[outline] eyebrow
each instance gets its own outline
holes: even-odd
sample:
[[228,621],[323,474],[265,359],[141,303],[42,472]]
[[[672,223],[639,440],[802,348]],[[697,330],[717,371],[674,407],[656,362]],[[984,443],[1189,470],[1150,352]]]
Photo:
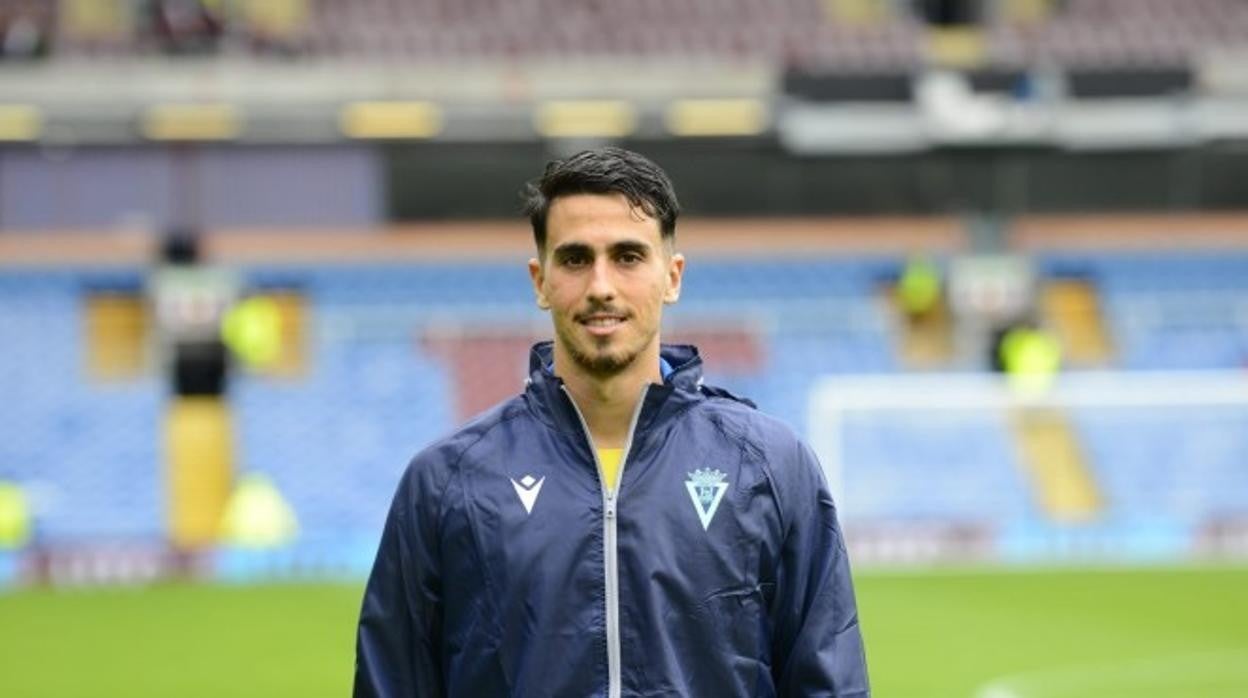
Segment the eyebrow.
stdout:
[[644,255],[648,254],[650,250],[649,245],[639,241],[626,240],[613,244],[610,248],[610,252],[614,254],[618,254],[626,252],[638,253]]
[[[577,255],[593,256],[595,253],[593,248],[588,244],[577,242],[570,242],[559,245],[553,252],[553,259],[562,260]],[[625,240],[611,244],[608,249],[609,254],[616,255],[627,252],[649,254],[650,246],[642,241],[630,240]]]
[[588,245],[583,243],[571,242],[559,245],[552,253],[552,258],[559,261],[565,260],[571,257],[578,256],[593,256],[593,249]]

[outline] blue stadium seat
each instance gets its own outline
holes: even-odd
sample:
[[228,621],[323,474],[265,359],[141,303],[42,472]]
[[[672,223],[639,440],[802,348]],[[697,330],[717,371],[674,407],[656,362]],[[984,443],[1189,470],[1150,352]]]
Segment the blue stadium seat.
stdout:
[[[376,535],[398,477],[414,452],[452,429],[457,421],[450,368],[420,346],[421,329],[437,322],[489,325],[502,318],[521,330],[544,323],[529,294],[529,279],[519,265],[465,264],[293,265],[247,267],[243,275],[253,288],[298,288],[309,301],[308,373],[297,380],[238,376],[230,389],[236,427],[238,469],[268,473],[295,508],[306,541],[367,540]],[[160,443],[166,389],[157,375],[127,385],[95,385],[84,379],[81,295],[90,288],[139,286],[141,270],[71,269],[0,270],[0,441],[0,477],[28,484],[37,497],[39,536],[48,541],[164,535],[164,500]],[[879,284],[897,275],[901,259],[880,256],[831,260],[701,260],[687,275],[682,302],[668,312],[673,325],[695,328],[709,324],[757,332],[761,359],[754,372],[708,366],[708,381],[742,394],[805,433],[808,393],[814,377],[830,374],[892,373],[901,370],[888,311],[879,298]],[[1035,514],[1006,426],[984,417],[852,416],[846,430],[846,518],[1027,519]],[[1248,255],[1113,255],[1071,254],[1040,259],[1043,274],[1085,276],[1098,285],[1123,367],[1134,369],[1243,367],[1248,339],[1241,298],[1248,297]],[[1187,422],[1167,412],[1141,424],[1103,411],[1076,415],[1077,428],[1115,515],[1163,509],[1196,518],[1243,511],[1248,484],[1248,415],[1189,414]]]

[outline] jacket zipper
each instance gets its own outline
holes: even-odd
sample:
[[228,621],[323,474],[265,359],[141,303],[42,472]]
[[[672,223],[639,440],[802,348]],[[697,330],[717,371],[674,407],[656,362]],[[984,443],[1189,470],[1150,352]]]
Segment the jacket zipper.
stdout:
[[617,515],[618,493],[633,440],[640,413],[650,386],[646,383],[639,398],[631,420],[626,440],[616,472],[616,483],[606,483],[603,479],[603,472],[596,445],[583,415],[566,386],[561,386],[573,406],[584,432],[593,457],[602,492],[604,511],[604,564],[606,620],[606,635],[608,655],[608,698],[620,698],[622,689],[621,670],[617,533]]

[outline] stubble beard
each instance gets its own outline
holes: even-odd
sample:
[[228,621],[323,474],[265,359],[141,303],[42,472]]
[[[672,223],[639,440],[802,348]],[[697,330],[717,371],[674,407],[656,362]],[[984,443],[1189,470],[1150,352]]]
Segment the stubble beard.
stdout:
[[584,350],[573,333],[563,328],[557,328],[557,333],[565,351],[572,361],[588,374],[596,378],[607,378],[620,374],[636,362],[644,347],[649,346],[654,337],[654,332],[635,348],[622,348],[615,351],[592,352]]

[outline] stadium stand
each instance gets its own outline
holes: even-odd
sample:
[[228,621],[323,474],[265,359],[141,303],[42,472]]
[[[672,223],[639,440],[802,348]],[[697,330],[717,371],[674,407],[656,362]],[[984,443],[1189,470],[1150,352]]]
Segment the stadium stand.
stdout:
[[1243,5],[1232,0],[1203,0],[1181,3],[1164,0],[1071,0],[1045,20],[1036,22],[1018,22],[1003,14],[990,22],[987,32],[990,62],[1002,65],[1050,65],[1082,67],[1174,66],[1187,64],[1206,51],[1242,43],[1248,34],[1248,13]]
[[[330,58],[444,62],[470,60],[644,55],[648,57],[705,60],[763,59],[776,64],[836,64],[867,69],[902,68],[914,65],[918,56],[918,24],[905,14],[883,22],[855,23],[841,21],[818,0],[778,2],[737,0],[730,3],[595,2],[591,3],[550,0],[523,2],[472,1],[324,0],[317,2],[267,0],[245,4],[235,18],[226,18],[220,49],[269,55],[273,40],[228,42],[232,30],[251,38],[262,28],[264,37],[283,34],[286,46],[314,56]],[[121,56],[164,46],[180,36],[185,51],[190,51],[192,38],[198,37],[197,53],[214,47],[218,19],[195,1],[174,3],[150,16],[136,13],[125,3],[112,2],[112,10],[72,14],[59,24],[58,54],[66,56]],[[283,5],[282,9],[253,10],[252,6]],[[159,34],[163,42],[152,43],[153,34]]]
[[1248,288],[1248,259],[1241,254],[1192,254],[1180,257],[1160,254],[1114,254],[1051,256],[1042,262],[1050,275],[1083,277],[1094,281],[1100,292],[1119,351],[1118,365],[1128,369],[1234,369],[1248,365],[1248,342],[1244,332],[1245,292]]
[[[454,394],[474,387],[455,383],[421,338],[427,331],[494,323],[504,316],[520,336],[533,330],[523,271],[492,263],[410,264],[250,266],[244,270],[250,287],[296,289],[307,299],[312,323],[304,375],[280,377],[242,374],[231,387],[238,431],[238,470],[268,474],[293,506],[306,537],[323,541],[347,534],[365,537],[378,526],[394,480],[411,454],[454,426]],[[165,390],[155,376],[120,382],[95,382],[85,377],[82,319],[84,293],[97,286],[139,286],[140,270],[5,270],[0,275],[0,334],[6,337],[0,381],[6,400],[6,438],[0,440],[0,477],[30,484],[37,497],[38,535],[47,542],[160,536],[164,518],[158,429]],[[702,261],[685,283],[688,302],[674,308],[669,323],[677,331],[706,325],[743,328],[761,339],[761,363],[750,371],[711,372],[707,379],[753,398],[770,411],[800,427],[807,423],[803,396],[813,375],[901,372],[893,312],[879,291],[905,260],[886,255],[828,260]],[[1002,522],[1039,516],[1005,424],[982,415],[927,415],[906,418],[857,415],[848,431],[845,486],[855,492],[843,513],[850,521],[915,520]],[[1131,370],[1243,368],[1248,346],[1242,303],[1248,260],[1243,254],[1140,255],[1073,253],[1047,256],[1040,264],[1046,276],[1089,278],[1103,297],[1120,367]],[[1112,518],[1160,513],[1192,526],[1204,518],[1243,511],[1245,409],[1189,414],[1191,424],[1176,420],[1173,410],[1075,413],[1074,424]],[[1166,462],[1199,462],[1199,470],[1161,467]],[[939,489],[931,488],[931,463],[941,463]]]
[[159,536],[164,526],[159,467],[161,382],[154,376],[122,384],[96,384],[87,378],[81,317],[84,290],[93,284],[117,281],[114,274],[101,278],[97,271],[60,269],[0,272],[0,333],[5,339],[0,366],[0,393],[5,394],[4,438],[0,439],[0,476],[27,483],[35,493],[37,520],[36,536],[42,540]]
[[[1031,73],[1061,72],[1073,97],[1168,96],[1200,87],[1196,66],[1209,54],[1248,43],[1248,8],[1232,0],[1071,0],[1045,17],[989,13],[979,27],[934,29],[902,9],[854,14],[849,3],[815,0],[581,2],[573,0],[253,0],[229,17],[195,0],[137,5],[126,0],[0,1],[0,54],[7,59],[92,64],[101,58],[157,66],[251,66],[383,66],[380,79],[411,66],[486,65],[501,73],[519,64],[571,65],[605,60],[723,66],[762,65],[768,78],[740,90],[781,129],[787,107],[833,102],[875,103],[883,112],[844,112],[855,125],[894,108],[921,113],[924,70],[947,62],[966,72],[972,90],[1028,97]],[[332,251],[317,262],[239,264],[249,290],[290,292],[305,303],[309,321],[301,369],[280,376],[241,371],[229,389],[236,439],[235,471],[267,475],[296,513],[305,543],[369,547],[406,458],[481,406],[464,394],[498,394],[512,366],[500,353],[529,340],[543,320],[529,301],[523,265],[471,258],[346,262]],[[1245,513],[1244,410],[1204,407],[1186,412],[1075,410],[1022,436],[1010,419],[979,414],[854,414],[844,444],[845,516],[849,523],[945,521],[990,530],[1011,525],[1059,525],[1036,483],[1035,452],[1063,452],[1070,472],[1086,473],[1101,522],[1146,517],[1189,529]],[[160,428],[171,397],[158,368],[138,376],[96,376],[90,368],[87,299],[94,290],[123,287],[138,295],[146,271],[132,261],[107,271],[91,266],[0,267],[0,393],[5,395],[0,477],[31,489],[40,544],[163,537],[168,507]],[[384,188],[403,184],[402,156],[450,165],[453,151],[359,147],[334,158],[324,144],[354,137],[336,121],[341,99],[331,81],[317,84],[321,123],[301,136],[321,150],[268,143],[296,110],[269,109],[277,129],[234,144],[239,129],[219,131],[217,147],[183,146],[196,138],[174,133],[165,149],[147,117],[119,116],[125,136],[68,155],[25,146],[4,151],[5,220],[38,243],[40,227],[101,227],[135,210],[159,225],[193,214],[207,227],[262,225],[378,225],[399,206]],[[743,233],[749,247],[699,257],[686,279],[685,300],[668,315],[672,336],[722,336],[725,353],[743,360],[711,365],[707,380],[747,396],[801,431],[810,431],[808,396],[815,377],[982,368],[962,350],[918,368],[890,293],[910,249],[871,252],[866,231],[838,252],[827,229],[819,251],[770,255],[766,228]],[[1134,371],[1241,370],[1248,364],[1248,257],[1240,251],[1142,253],[1044,250],[1035,256],[1039,280],[1083,283],[1105,339],[1088,368]],[[558,138],[536,126],[543,102],[566,85],[528,92],[486,79],[471,114],[525,104],[509,114],[529,140]],[[759,158],[770,212],[784,210],[790,189],[820,200],[841,182],[807,161],[788,168]],[[2,113],[11,140],[37,143],[44,131],[76,137],[34,98]],[[261,123],[231,92],[209,88],[132,97],[135,114],[148,102],[193,97],[225,102],[223,125]],[[914,166],[916,193],[972,188],[937,159]],[[634,119],[648,139],[664,132],[655,115],[690,87],[683,84]],[[745,146],[800,160],[771,140],[763,117]],[[421,105],[454,127],[472,120],[434,97]],[[474,180],[495,158],[484,148],[458,167]],[[483,131],[450,136],[488,143],[499,123],[486,118]],[[705,199],[731,199],[726,182],[708,181]],[[870,180],[865,163],[846,162],[844,179]],[[438,190],[413,179],[414,197],[447,198]],[[1006,189],[999,172],[984,170],[984,190]],[[544,146],[514,156],[507,167],[525,168]],[[279,197],[304,217],[277,215]],[[32,96],[45,96],[37,80],[20,82]],[[453,365],[470,344],[476,364]],[[902,133],[924,133],[923,121],[905,122]],[[45,188],[49,195],[27,204],[30,188]],[[437,139],[441,124],[412,139]],[[523,362],[515,361],[514,386],[521,385]],[[902,188],[881,179],[874,192]],[[266,82],[248,88],[267,99]],[[1169,115],[1164,98],[1149,106]],[[473,336],[485,326],[498,336]]]
[[[291,502],[308,536],[375,529],[394,480],[411,454],[454,425],[453,393],[474,390],[472,385],[449,385],[437,358],[421,348],[422,329],[443,325],[448,317],[468,326],[505,315],[524,332],[532,314],[523,271],[489,264],[414,265],[325,266],[250,268],[246,274],[252,288],[299,288],[308,299],[315,322],[310,341],[308,374],[302,378],[239,377],[232,389],[236,415],[239,470],[268,473]],[[95,384],[85,376],[82,307],[85,290],[104,281],[135,287],[142,281],[139,270],[111,271],[106,278],[85,270],[59,270],[51,273],[8,270],[0,274],[0,319],[8,343],[0,386],[14,398],[5,407],[14,438],[0,440],[1,475],[34,484],[46,504],[39,509],[39,534],[50,542],[96,537],[158,537],[164,518],[158,429],[165,390],[157,376],[116,384]],[[816,371],[856,372],[892,369],[887,324],[879,316],[876,283],[896,268],[894,259],[884,257],[805,263],[779,260],[761,265],[727,261],[702,265],[689,281],[688,293],[704,299],[672,315],[677,328],[685,317],[729,317],[745,304],[763,322],[767,360],[756,375],[724,375],[758,390],[752,396],[800,424],[805,406],[786,397]],[[830,341],[829,328],[846,341]],[[518,363],[515,385],[519,386],[523,368]]]
[[[247,3],[217,31],[235,32],[244,40],[226,43],[229,51],[271,55],[274,44],[324,58],[444,62],[474,60],[644,55],[649,58],[680,58],[694,60],[763,60],[771,64],[869,73],[907,71],[925,62],[927,34],[922,19],[901,8],[858,13],[838,9],[838,3],[815,0],[734,0],[730,2],[669,3],[638,0],[588,3],[571,0],[530,0],[525,2],[420,0],[411,2],[396,0],[270,0]],[[988,12],[985,18],[985,62],[1002,68],[1050,64],[1084,67],[1174,66],[1188,64],[1205,51],[1242,43],[1248,36],[1248,12],[1235,0],[1202,0],[1178,4],[1164,0],[1072,0],[1053,12],[1022,16],[1006,11]],[[145,14],[126,2],[109,1],[87,11],[81,2],[66,2],[60,13],[29,9],[43,4],[5,0],[9,15],[39,15],[38,26],[56,25],[56,53],[66,56],[119,56],[161,47],[152,34],[161,32],[166,42],[180,31],[187,42],[189,31],[206,39],[218,20],[197,1],[168,3],[161,13]]]

